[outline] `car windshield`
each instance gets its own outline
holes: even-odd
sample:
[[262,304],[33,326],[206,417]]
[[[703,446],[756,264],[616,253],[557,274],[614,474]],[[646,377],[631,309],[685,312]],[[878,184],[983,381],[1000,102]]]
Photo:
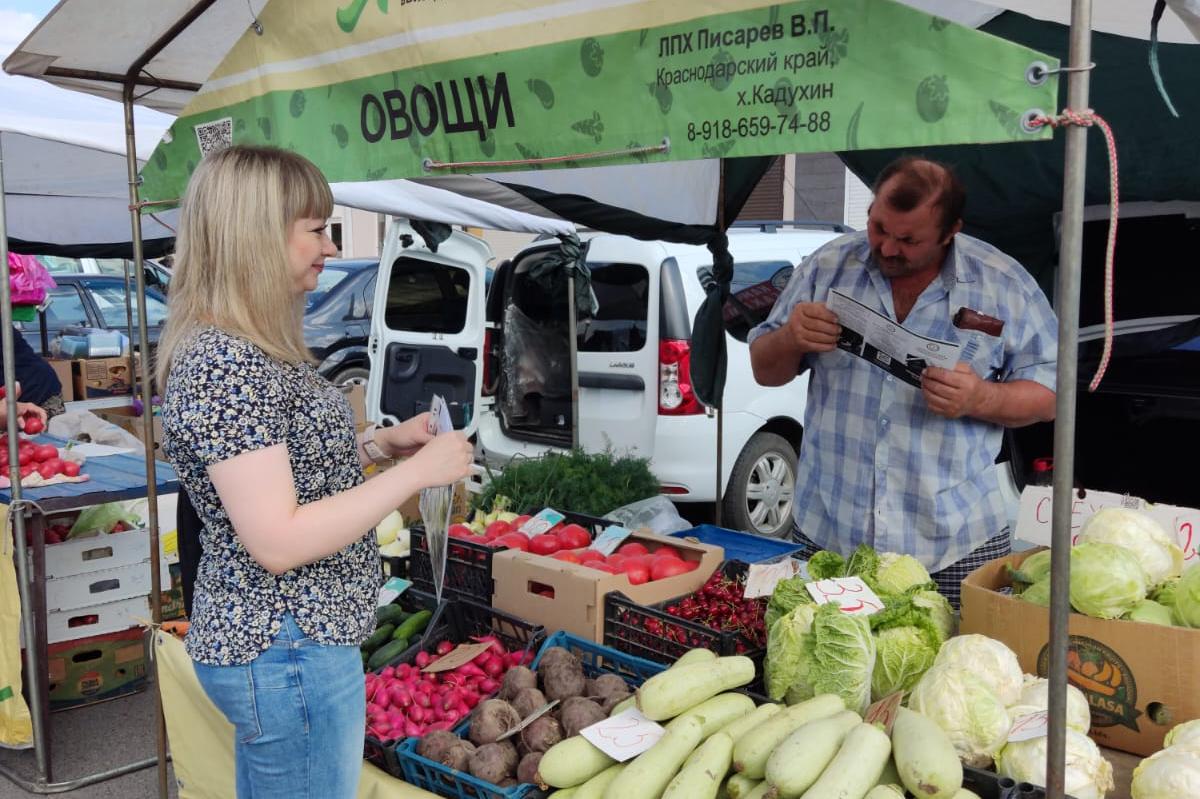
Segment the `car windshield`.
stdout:
[[350,270],[340,269],[326,264],[325,269],[319,274],[317,287],[306,295],[306,311],[315,308],[323,301],[331,290],[351,274]]
[[[108,328],[122,328],[127,325],[126,302],[126,294],[123,284],[114,284],[98,285],[92,284],[87,286],[100,313],[103,325]],[[162,296],[147,289],[147,324],[152,327],[159,326],[167,319],[167,304]],[[136,323],[137,305],[136,292],[131,307],[133,318]]]

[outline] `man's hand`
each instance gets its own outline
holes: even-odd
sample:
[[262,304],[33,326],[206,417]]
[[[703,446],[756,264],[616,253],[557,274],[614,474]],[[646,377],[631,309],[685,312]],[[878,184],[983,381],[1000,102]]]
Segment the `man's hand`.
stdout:
[[988,384],[978,376],[968,364],[959,361],[952,370],[936,367],[928,367],[922,373],[922,391],[929,409],[936,414],[952,420],[965,416],[977,416],[988,393]]
[[832,351],[836,347],[841,331],[837,316],[822,303],[798,303],[790,313],[786,329],[790,332],[796,349],[803,354]]

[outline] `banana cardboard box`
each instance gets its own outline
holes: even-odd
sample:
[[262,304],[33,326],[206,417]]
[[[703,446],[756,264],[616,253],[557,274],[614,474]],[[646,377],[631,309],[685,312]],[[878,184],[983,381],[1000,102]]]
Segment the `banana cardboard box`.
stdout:
[[[1068,679],[1088,698],[1092,713],[1090,736],[1101,746],[1145,756],[1161,750],[1164,736],[1175,724],[1200,717],[1200,693],[1197,689],[1197,670],[1200,666],[1200,630],[1121,620],[1104,620],[1072,612],[1069,621]],[[1049,610],[1003,592],[1011,587],[1008,566],[1015,568],[1036,550],[1029,550],[984,564],[963,581],[960,633],[980,633],[1004,642],[1016,653],[1024,672],[1046,677],[1048,668]]]

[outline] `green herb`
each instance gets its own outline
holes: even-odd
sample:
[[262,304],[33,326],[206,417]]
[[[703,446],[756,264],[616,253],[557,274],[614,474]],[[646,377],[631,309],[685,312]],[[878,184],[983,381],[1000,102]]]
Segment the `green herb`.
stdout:
[[616,456],[610,451],[593,454],[572,450],[563,454],[549,454],[537,459],[514,459],[500,474],[489,471],[490,481],[472,503],[475,509],[491,509],[497,494],[511,499],[511,508],[521,511],[534,512],[547,507],[598,516],[635,501],[659,494],[659,483],[650,470],[648,459]]

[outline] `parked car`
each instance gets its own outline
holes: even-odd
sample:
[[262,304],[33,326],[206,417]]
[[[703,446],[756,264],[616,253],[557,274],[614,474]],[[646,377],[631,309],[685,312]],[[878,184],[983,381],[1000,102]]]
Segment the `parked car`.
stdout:
[[[81,274],[108,275],[124,278],[127,269],[132,269],[133,261],[120,258],[78,258],[42,255],[37,257],[52,275],[67,274]],[[145,281],[147,286],[155,288],[166,294],[171,276],[171,269],[155,259],[145,259],[143,263],[145,270]]]
[[[588,260],[598,311],[577,325],[579,445],[591,451],[607,449],[648,458],[665,494],[679,502],[723,501],[725,525],[777,537],[790,529],[796,457],[801,441],[808,378],[777,388],[762,388],[754,382],[745,341],[728,336],[729,364],[723,418],[721,490],[716,489],[716,416],[696,399],[689,383],[691,322],[704,296],[700,277],[713,266],[705,247],[641,241],[607,234],[589,234]],[[496,269],[485,303],[484,282],[490,251],[482,241],[458,232],[431,254],[402,222],[394,224],[385,241],[369,347],[372,361],[367,402],[371,417],[402,419],[424,409],[435,391],[447,398],[455,425],[476,433],[484,461],[501,468],[515,457],[533,457],[572,446],[573,424],[565,280],[545,280],[538,267],[557,251],[557,241],[535,242]],[[734,298],[726,310],[730,328],[741,334],[764,317],[800,259],[841,232],[828,226],[812,229],[776,227],[731,230],[730,249],[735,258]]]
[[318,362],[318,372],[337,385],[366,384],[369,371],[367,348],[371,311],[379,261],[375,259],[331,259],[326,261],[316,289],[307,295],[304,322],[305,340]]
[[[126,283],[124,277],[96,274],[68,274],[60,272],[53,274],[57,287],[49,291],[50,301],[45,313],[48,343],[68,327],[96,328],[129,333],[126,297]],[[156,344],[167,315],[167,299],[159,290],[148,286],[146,290],[148,338],[151,345]],[[42,352],[40,321],[14,323],[36,352]],[[136,340],[137,306],[136,298],[130,306]]]

